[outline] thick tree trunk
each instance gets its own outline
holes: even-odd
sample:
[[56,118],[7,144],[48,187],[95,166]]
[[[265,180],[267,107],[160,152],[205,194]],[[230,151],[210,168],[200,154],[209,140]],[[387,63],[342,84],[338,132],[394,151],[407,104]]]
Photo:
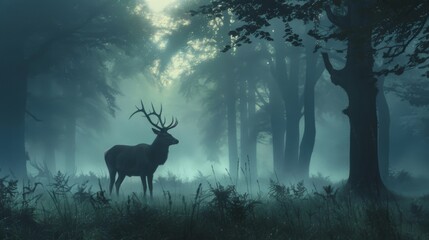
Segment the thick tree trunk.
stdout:
[[0,107],[1,111],[0,124],[0,166],[1,170],[0,175],[4,176],[7,175],[22,179],[27,178],[25,146],[25,117],[26,107],[28,66],[22,61],[14,59],[14,52],[2,51],[0,54]]
[[389,166],[390,144],[390,112],[389,108],[384,91],[384,77],[378,79],[377,109],[379,122],[378,127],[379,140],[378,142],[379,146],[378,150],[379,164],[381,177],[384,181],[388,180],[389,172]]
[[299,125],[301,114],[299,104],[299,73],[300,69],[299,52],[292,50],[290,57],[290,74],[285,84],[284,93],[283,95],[285,103],[286,121],[286,129],[285,152],[284,156],[285,160],[286,168],[286,178],[296,178],[298,175],[298,171],[299,144],[300,136]]
[[[365,86],[360,86],[354,90],[348,90],[349,106],[344,112],[349,116],[350,126],[350,170],[348,183],[352,189],[362,193],[369,193],[368,190],[380,192],[382,185],[378,166],[377,143],[377,126],[376,103],[376,88],[374,83],[370,84],[368,81],[366,84],[357,84],[360,85],[367,85]],[[362,80],[367,76],[361,76],[361,78],[355,80]]]
[[229,164],[229,171],[233,180],[237,181],[238,177],[239,169],[238,148],[237,143],[237,125],[236,120],[237,122],[236,113],[236,83],[233,79],[230,84],[231,84],[229,88],[227,88],[226,96],[227,118],[228,140]]
[[[326,53],[323,55],[326,67],[330,74],[332,82],[345,90],[348,96],[349,102],[349,106],[343,112],[349,117],[350,127],[350,169],[347,187],[353,192],[359,195],[366,196],[378,196],[379,192],[384,192],[385,187],[381,180],[378,162],[378,134],[377,123],[376,100],[377,91],[376,84],[376,80],[373,75],[373,51],[371,43],[371,38],[372,30],[370,26],[372,17],[373,1],[348,1],[348,16],[336,16],[327,8],[327,13],[331,22],[344,29],[348,29],[349,36],[346,66],[341,70],[334,70]],[[349,30],[353,27],[353,31]]]

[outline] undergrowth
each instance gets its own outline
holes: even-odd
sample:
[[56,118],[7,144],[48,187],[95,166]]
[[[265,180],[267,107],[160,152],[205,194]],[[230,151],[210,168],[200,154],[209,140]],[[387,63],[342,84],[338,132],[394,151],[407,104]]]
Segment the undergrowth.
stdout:
[[[162,194],[158,194],[153,200],[143,198],[139,192],[117,197],[108,196],[104,188],[105,184],[101,179],[95,185],[86,180],[80,183],[71,184],[69,177],[59,172],[48,182],[28,182],[23,184],[5,177],[0,179],[0,239],[208,239],[367,239],[429,239],[429,198],[425,197],[413,199],[409,198],[376,200],[364,200],[338,193],[338,188],[331,185],[323,186],[320,190],[309,188],[302,182],[286,186],[278,181],[270,180],[265,191],[260,189],[255,195],[239,191],[235,185],[217,181],[199,183],[191,194],[177,193],[172,194],[168,188],[167,180],[163,179]],[[173,184],[181,184],[178,180]]]

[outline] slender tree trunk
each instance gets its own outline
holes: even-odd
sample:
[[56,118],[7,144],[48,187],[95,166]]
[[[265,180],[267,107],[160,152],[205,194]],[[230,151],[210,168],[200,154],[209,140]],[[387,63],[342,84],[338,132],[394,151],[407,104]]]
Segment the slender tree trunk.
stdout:
[[380,171],[381,177],[384,181],[388,180],[389,173],[389,169],[390,135],[390,112],[389,108],[384,91],[384,77],[378,79],[377,109],[379,122],[378,126],[379,142],[378,140],[379,148],[378,147],[379,154],[378,152]]
[[248,144],[249,168],[252,179],[257,179],[257,143],[258,129],[257,129],[255,116],[256,110],[256,79],[251,77],[248,81],[248,123],[249,127],[248,136]]
[[[371,33],[372,35],[371,23],[374,1],[348,1],[348,16],[335,16],[328,7],[327,14],[331,22],[348,31],[349,37],[347,52],[347,59],[345,67],[340,70],[334,70],[326,53],[323,54],[325,65],[331,76],[332,82],[345,90],[349,100],[349,105],[343,112],[349,117],[350,127],[350,171],[347,186],[350,190],[359,195],[369,197],[378,196],[380,192],[384,192],[385,187],[381,180],[378,162],[378,135],[377,122],[376,99],[377,92],[376,79],[373,75],[373,51],[371,43]],[[349,30],[353,27],[353,31]]]
[[269,105],[271,128],[272,140],[273,162],[274,172],[277,174],[283,174],[282,169],[283,169],[284,155],[284,144],[285,128],[284,109],[283,102],[278,85],[274,80],[275,79],[270,79],[268,85],[270,94],[269,97]]
[[272,71],[274,80],[270,85],[270,92],[271,100],[270,98],[271,112],[271,120],[273,133],[273,144],[274,172],[282,179],[284,179],[286,172],[287,168],[285,158],[285,133],[286,129],[285,112],[286,106],[285,108],[284,94],[285,84],[288,80],[288,77],[285,59],[286,55],[285,46],[283,42],[277,40],[277,44],[275,46],[275,67]]
[[286,121],[286,130],[285,151],[284,158],[285,156],[286,171],[286,178],[293,178],[297,177],[299,150],[299,144],[300,136],[299,125],[301,114],[299,104],[299,75],[300,67],[299,56],[299,52],[292,50],[290,57],[291,61],[290,66],[290,74],[285,84],[284,93],[283,95],[285,103]]
[[[67,116],[67,120],[65,122],[65,164],[66,171],[73,176],[76,172],[76,157],[75,159],[76,151],[76,126],[77,118],[76,114],[75,104],[70,104],[72,109],[69,109],[69,116]],[[77,82],[73,81],[73,80],[69,78],[64,80],[68,81],[67,82],[64,96],[69,102],[74,102],[78,100],[78,86]]]
[[304,112],[304,131],[300,146],[299,161],[300,178],[305,179],[309,178],[309,172],[310,162],[314,147],[316,134],[315,119],[315,86],[320,76],[317,72],[317,58],[312,51],[308,45],[306,51],[306,76],[303,95],[304,95],[304,102],[303,106]]
[[55,175],[57,170],[56,161],[56,140],[53,132],[50,133],[46,133],[48,134],[44,138],[44,162],[45,166],[47,166],[49,171],[54,175]]
[[76,117],[77,116],[73,115],[68,119],[67,118],[66,126],[66,130],[65,137],[66,135],[65,153],[65,164],[66,170],[70,175],[74,175],[76,172],[76,157],[75,159],[76,151]]
[[239,85],[240,113],[240,160],[242,164],[241,166],[246,173],[246,175],[249,171],[248,154],[248,134],[249,130],[248,119],[248,112],[247,85],[247,81],[243,79],[242,78],[239,82],[240,86]]
[[236,83],[234,78],[230,83],[231,84],[229,88],[227,88],[226,96],[227,116],[228,141],[229,161],[229,171],[233,180],[237,181],[239,169],[238,151],[237,140],[237,128],[236,105]]
[[1,111],[0,124],[0,166],[1,170],[0,175],[4,176],[7,175],[22,179],[27,178],[25,146],[25,115],[26,109],[27,87],[28,65],[21,60],[14,57],[15,52],[9,51],[2,46],[0,50],[6,50],[0,52],[0,107]]

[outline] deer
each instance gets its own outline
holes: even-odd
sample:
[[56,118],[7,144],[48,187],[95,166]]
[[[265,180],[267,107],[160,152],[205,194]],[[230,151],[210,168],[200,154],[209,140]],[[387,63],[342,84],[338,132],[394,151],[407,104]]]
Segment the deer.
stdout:
[[[108,169],[110,180],[109,193],[112,194],[113,185],[115,184],[117,197],[119,194],[119,189],[126,176],[140,176],[143,187],[144,196],[146,199],[147,183],[148,183],[151,200],[153,197],[153,175],[159,165],[164,165],[168,157],[169,147],[179,143],[179,141],[167,132],[178,125],[178,119],[173,117],[170,123],[166,126],[166,117],[162,118],[162,103],[158,114],[156,111],[152,103],[151,105],[153,110],[148,113],[144,107],[143,101],[141,101],[141,108],[136,106],[137,110],[130,115],[129,120],[137,113],[143,113],[144,116],[152,126],[152,130],[156,137],[151,145],[143,143],[134,146],[124,145],[116,145],[105,152],[105,161]],[[157,117],[157,122],[152,121],[151,117]],[[118,174],[118,178],[116,180],[116,174]]]

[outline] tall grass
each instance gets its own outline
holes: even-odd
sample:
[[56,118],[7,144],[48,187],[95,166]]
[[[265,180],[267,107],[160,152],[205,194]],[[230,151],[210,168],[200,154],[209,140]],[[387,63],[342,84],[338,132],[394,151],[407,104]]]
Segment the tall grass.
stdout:
[[367,239],[429,239],[429,197],[386,199],[377,201],[358,199],[346,194],[338,194],[338,188],[331,185],[310,189],[302,182],[286,186],[277,180],[270,180],[258,187],[258,194],[254,196],[249,193],[250,186],[246,184],[242,192],[232,181],[211,180],[200,176],[192,193],[179,191],[184,183],[173,177],[159,180],[164,189],[151,201],[146,199],[139,193],[122,194],[119,198],[107,196],[104,188],[108,181],[82,178],[80,183],[71,183],[70,178],[59,172],[47,182],[28,182],[24,184],[5,178],[0,179],[0,239],[208,239]]

